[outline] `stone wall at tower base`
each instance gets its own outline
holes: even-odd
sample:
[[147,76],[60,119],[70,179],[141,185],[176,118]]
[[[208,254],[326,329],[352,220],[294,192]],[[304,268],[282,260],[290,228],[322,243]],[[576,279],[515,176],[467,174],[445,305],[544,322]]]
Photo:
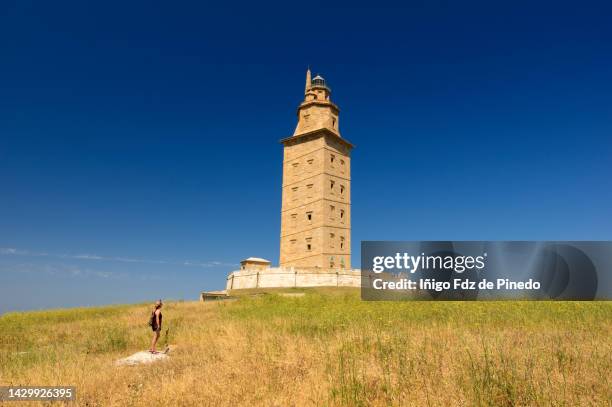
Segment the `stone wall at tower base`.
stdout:
[[357,269],[333,269],[281,267],[276,267],[263,270],[241,270],[230,273],[227,278],[226,289],[229,290],[267,288],[319,287],[361,287],[361,270]]

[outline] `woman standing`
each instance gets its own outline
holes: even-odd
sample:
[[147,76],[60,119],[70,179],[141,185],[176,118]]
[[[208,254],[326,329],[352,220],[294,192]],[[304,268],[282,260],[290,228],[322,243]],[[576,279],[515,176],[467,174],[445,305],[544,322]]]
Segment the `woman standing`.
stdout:
[[154,310],[152,312],[150,320],[150,325],[154,333],[153,336],[150,352],[154,354],[158,353],[156,350],[156,345],[160,335],[162,324],[162,314],[161,309],[163,305],[161,299],[156,301]]

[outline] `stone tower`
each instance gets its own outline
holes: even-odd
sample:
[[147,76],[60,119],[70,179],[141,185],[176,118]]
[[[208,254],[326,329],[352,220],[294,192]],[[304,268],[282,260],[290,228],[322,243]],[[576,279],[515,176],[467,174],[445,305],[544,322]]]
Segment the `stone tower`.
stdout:
[[329,100],[331,91],[322,77],[318,75],[311,79],[311,74],[309,69],[306,74],[305,98],[297,110],[298,122],[293,136],[281,140],[284,146],[281,223],[280,266],[293,266],[303,268],[326,268],[351,269],[350,152],[354,146],[340,136],[338,120],[339,108]]

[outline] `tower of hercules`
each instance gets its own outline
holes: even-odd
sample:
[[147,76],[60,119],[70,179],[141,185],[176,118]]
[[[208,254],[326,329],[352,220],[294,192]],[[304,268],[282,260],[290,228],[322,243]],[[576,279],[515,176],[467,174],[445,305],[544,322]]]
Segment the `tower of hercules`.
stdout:
[[306,74],[305,98],[297,109],[298,123],[293,135],[280,141],[284,144],[280,249],[280,267],[350,269],[351,223],[350,152],[353,145],[341,137],[339,130],[339,109],[330,99],[331,90],[320,75],[311,79],[311,74],[309,69]]

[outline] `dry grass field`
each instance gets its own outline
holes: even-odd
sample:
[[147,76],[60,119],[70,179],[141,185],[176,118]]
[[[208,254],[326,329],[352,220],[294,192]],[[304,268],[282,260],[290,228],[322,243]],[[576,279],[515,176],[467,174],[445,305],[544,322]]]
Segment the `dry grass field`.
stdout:
[[170,329],[169,341],[177,347],[169,360],[146,366],[115,367],[115,360],[147,348],[150,337],[147,322],[150,306],[140,305],[6,314],[0,318],[0,385],[75,385],[79,406],[225,406],[248,405],[283,406],[321,405],[326,406],[609,406],[612,395],[610,380],[612,352],[612,302],[361,302],[357,292],[330,293],[310,291],[305,297],[293,298],[269,295],[215,303],[184,302],[168,303],[164,309],[164,325]]

